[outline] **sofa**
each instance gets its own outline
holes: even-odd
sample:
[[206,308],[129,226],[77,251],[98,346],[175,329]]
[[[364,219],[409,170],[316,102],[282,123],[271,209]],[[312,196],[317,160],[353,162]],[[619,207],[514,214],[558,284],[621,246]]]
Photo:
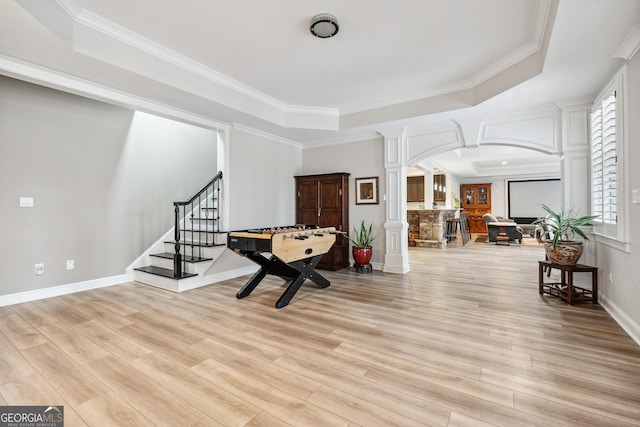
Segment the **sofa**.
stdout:
[[[514,220],[495,216],[491,213],[487,213],[482,217],[485,222],[487,227],[488,237],[487,242],[493,242],[497,243],[503,240],[500,235],[500,231],[504,231],[509,242],[517,242],[521,244],[524,232],[521,226],[517,224]],[[499,224],[510,223],[515,225],[512,227],[504,227]]]

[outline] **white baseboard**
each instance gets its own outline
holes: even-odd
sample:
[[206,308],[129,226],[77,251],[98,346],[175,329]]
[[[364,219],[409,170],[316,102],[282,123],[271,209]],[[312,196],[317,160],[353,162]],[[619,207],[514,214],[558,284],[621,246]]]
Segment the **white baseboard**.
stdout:
[[630,318],[615,304],[603,295],[601,295],[599,299],[600,304],[609,314],[627,333],[639,346],[640,344],[640,325]]
[[126,275],[120,275],[63,285],[4,295],[0,295],[0,307],[28,302],[75,293],[78,292],[110,286],[123,283],[130,281],[129,277]]

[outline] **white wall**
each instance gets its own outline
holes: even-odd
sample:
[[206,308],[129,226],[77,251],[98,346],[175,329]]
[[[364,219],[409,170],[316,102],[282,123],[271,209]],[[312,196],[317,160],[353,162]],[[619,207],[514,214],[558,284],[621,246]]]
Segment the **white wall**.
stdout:
[[[628,209],[629,223],[630,249],[629,253],[609,246],[596,237],[596,265],[599,269],[599,291],[601,302],[612,315],[633,337],[640,345],[640,261],[640,251],[637,244],[640,240],[640,204],[630,204]],[[628,160],[628,184],[624,196],[631,203],[632,189],[640,189],[640,169],[634,164],[640,157],[640,55],[636,54],[629,63],[628,93],[626,99],[628,103],[628,130],[629,152],[625,154]],[[612,280],[608,280],[611,274]]]
[[[307,148],[303,150],[303,174],[314,174],[338,172],[345,172],[350,173],[349,180],[349,202],[350,234],[353,234],[353,228],[360,225],[361,220],[365,220],[365,224],[373,224],[375,238],[373,248],[372,266],[376,269],[380,269],[384,261],[385,247],[385,233],[384,226],[385,220],[384,195],[386,186],[385,177],[383,139],[380,137],[375,139],[347,144],[322,146],[314,148]],[[376,205],[355,205],[355,178],[379,176],[379,189],[380,203]]]
[[[0,234],[3,238],[0,260],[0,296],[123,275],[128,265],[173,225],[173,201],[187,199],[216,174],[216,132],[195,127],[0,76]],[[34,208],[19,208],[19,197],[34,197]],[[45,275],[36,277],[33,270],[36,263],[45,263]],[[75,260],[75,269],[66,271],[66,260]]]

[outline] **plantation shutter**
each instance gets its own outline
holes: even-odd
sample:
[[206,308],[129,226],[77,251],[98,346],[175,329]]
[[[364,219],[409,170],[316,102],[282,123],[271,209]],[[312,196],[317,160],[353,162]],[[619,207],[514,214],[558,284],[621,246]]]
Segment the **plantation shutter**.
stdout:
[[592,141],[591,145],[592,151],[591,155],[592,167],[592,215],[598,215],[597,221],[602,221],[603,193],[603,170],[602,115],[602,108],[599,108],[591,114],[591,137]]
[[603,100],[598,108],[591,114],[592,148],[592,214],[599,216],[598,220],[608,224],[617,224],[617,162],[616,113],[616,95],[615,91]]
[[615,92],[603,101],[602,113],[603,117],[603,134],[602,138],[603,142],[603,219],[605,223],[614,224],[617,222],[617,183],[616,120],[616,96]]

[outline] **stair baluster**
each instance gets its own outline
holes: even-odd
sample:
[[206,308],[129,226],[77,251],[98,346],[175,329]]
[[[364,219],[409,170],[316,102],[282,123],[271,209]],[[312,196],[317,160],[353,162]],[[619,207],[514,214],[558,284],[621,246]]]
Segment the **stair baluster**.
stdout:
[[[215,244],[215,233],[220,232],[220,213],[218,207],[220,199],[222,172],[220,171],[214,178],[188,200],[180,202],[174,202],[175,220],[175,242],[174,265],[174,278],[182,278],[187,269],[187,259],[192,261],[203,257],[203,246],[210,246]],[[203,205],[206,211],[212,210],[211,225],[209,229],[209,214],[207,213],[204,218],[196,217],[196,209],[203,211]],[[185,231],[182,235],[182,241],[180,232],[181,220]],[[187,219],[190,219],[191,227],[187,229]],[[184,254],[179,253],[184,246]],[[193,222],[198,221],[197,229]],[[191,252],[186,252],[189,246]],[[187,240],[188,235],[190,239],[190,244]],[[182,207],[182,213],[180,213],[180,207]],[[212,237],[209,241],[209,233]]]

